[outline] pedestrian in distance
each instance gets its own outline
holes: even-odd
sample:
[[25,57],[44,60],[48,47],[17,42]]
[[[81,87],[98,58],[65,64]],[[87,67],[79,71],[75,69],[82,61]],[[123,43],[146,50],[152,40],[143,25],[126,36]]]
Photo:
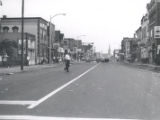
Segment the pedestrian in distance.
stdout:
[[64,71],[65,69],[68,73],[69,72],[70,62],[71,58],[67,50],[65,50],[64,60],[65,66]]

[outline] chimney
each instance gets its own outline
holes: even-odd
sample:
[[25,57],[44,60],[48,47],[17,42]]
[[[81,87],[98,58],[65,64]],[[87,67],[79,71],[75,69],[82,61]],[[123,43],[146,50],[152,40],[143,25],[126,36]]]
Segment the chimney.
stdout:
[[6,17],[7,19],[7,15],[3,15],[4,20]]

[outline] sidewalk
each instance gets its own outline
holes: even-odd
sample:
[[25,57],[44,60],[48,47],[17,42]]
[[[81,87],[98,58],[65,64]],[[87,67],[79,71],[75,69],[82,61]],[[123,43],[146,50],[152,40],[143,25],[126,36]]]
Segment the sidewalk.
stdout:
[[[49,64],[39,65],[24,66],[24,70],[22,71],[21,72],[20,66],[11,67],[7,68],[1,68],[0,66],[0,76],[5,75],[11,75],[17,73],[23,72],[30,71],[38,70],[48,68],[54,68],[58,66],[63,64],[63,62],[59,63]],[[77,64],[82,63],[84,62],[72,61],[71,64]]]
[[149,64],[137,63],[133,62],[135,63],[131,63],[124,61],[122,62],[125,64],[131,65],[144,69],[146,69],[157,72],[160,72],[160,66],[155,65],[153,64]]
[[24,66],[24,70],[22,71],[21,72],[20,66],[11,67],[7,68],[0,68],[0,76],[5,75],[9,75],[17,73],[22,72],[30,71],[43,69],[46,68],[50,68],[55,67],[61,64],[62,63],[56,64],[58,63],[54,64],[50,64],[38,65]]

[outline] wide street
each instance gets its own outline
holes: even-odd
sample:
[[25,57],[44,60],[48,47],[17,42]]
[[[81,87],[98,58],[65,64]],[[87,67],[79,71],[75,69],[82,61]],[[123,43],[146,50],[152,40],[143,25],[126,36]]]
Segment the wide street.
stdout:
[[160,94],[159,92],[160,88],[160,84],[158,80],[160,80],[160,74],[155,72],[150,71],[133,67],[119,63],[113,62],[107,63],[76,63],[71,66],[69,74],[63,70],[64,65],[59,65],[58,67],[25,72],[12,75],[4,76],[0,76],[0,119],[19,119],[24,120],[27,116],[31,119],[36,116],[53,117],[85,118],[111,118],[118,119],[116,118],[131,119],[156,119],[160,118],[160,102],[159,104]]

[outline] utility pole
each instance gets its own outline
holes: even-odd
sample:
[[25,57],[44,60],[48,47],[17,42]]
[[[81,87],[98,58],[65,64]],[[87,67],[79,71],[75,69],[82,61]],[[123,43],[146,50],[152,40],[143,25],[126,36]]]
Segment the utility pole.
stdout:
[[25,69],[24,68],[24,0],[22,0],[22,14],[21,18],[22,16],[21,21],[22,19],[21,24],[21,41],[22,39],[21,46],[21,70]]

